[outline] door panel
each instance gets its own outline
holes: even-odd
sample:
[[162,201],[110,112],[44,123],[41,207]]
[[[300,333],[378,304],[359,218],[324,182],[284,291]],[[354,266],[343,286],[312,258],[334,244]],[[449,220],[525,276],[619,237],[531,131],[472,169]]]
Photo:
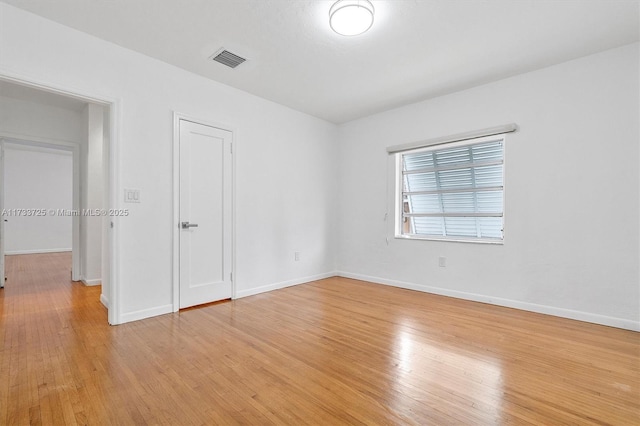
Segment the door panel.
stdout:
[[199,124],[181,120],[180,127],[180,277],[179,307],[183,308],[228,298],[232,296],[231,268],[232,194],[231,146],[232,134],[227,131]]

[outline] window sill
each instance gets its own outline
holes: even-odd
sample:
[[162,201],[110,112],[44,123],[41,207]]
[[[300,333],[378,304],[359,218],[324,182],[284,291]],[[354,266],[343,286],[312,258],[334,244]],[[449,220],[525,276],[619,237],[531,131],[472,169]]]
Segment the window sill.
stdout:
[[494,239],[482,239],[466,238],[462,237],[458,238],[446,237],[426,236],[404,235],[395,235],[396,239],[408,240],[425,241],[439,241],[444,242],[467,243],[485,244],[494,245],[504,245],[504,239],[500,240]]

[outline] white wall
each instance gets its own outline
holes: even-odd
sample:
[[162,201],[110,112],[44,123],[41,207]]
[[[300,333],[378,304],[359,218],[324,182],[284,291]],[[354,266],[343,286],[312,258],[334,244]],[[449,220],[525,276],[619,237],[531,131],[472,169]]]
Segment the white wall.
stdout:
[[[104,134],[103,125],[103,106],[87,103],[82,115],[85,134],[84,136],[85,142],[81,147],[81,211],[94,211],[103,209],[103,138]],[[108,220],[107,216],[87,215],[82,215],[80,223],[81,269],[82,281],[88,285],[96,285],[101,283],[102,267],[102,225],[104,220]]]
[[3,135],[23,139],[42,139],[71,142],[80,144],[85,138],[82,132],[82,118],[81,113],[64,108],[0,96],[0,130]]
[[72,179],[73,173],[71,152],[58,150],[50,150],[39,148],[22,147],[8,143],[5,150],[5,210],[26,209],[45,210],[46,214],[35,216],[5,216],[5,254],[43,253],[47,252],[70,251],[72,244],[72,218],[49,213],[49,209],[72,210]]
[[[110,256],[110,241],[109,236],[111,219],[108,216],[102,219],[101,246],[101,301],[108,309],[109,303],[111,273],[110,266],[111,261]],[[103,208],[108,208],[109,204],[109,173],[110,129],[109,124],[111,114],[108,108],[103,108],[103,118],[102,161],[102,204]]]
[[[332,274],[335,270],[336,201],[336,126],[304,114],[209,80],[52,22],[0,2],[0,73],[16,75],[76,91],[119,100],[118,121],[119,170],[117,194],[122,194],[123,188],[140,188],[142,203],[126,205],[119,200],[118,207],[130,209],[130,217],[115,220],[118,236],[119,277],[121,305],[120,320],[126,321],[171,311],[172,304],[172,116],[173,110],[233,127],[235,140],[236,260],[236,286],[240,296]],[[301,251],[301,261],[294,262],[294,251]]]
[[[461,92],[396,109],[342,125],[339,130],[340,198],[339,269],[343,275],[629,328],[640,329],[639,256],[639,44],[634,44]],[[506,144],[505,245],[490,245],[393,239],[393,221],[383,222],[385,212],[394,213],[391,197],[387,197],[388,146],[516,122],[521,130],[509,135]],[[438,256],[447,256],[447,267],[438,267]]]

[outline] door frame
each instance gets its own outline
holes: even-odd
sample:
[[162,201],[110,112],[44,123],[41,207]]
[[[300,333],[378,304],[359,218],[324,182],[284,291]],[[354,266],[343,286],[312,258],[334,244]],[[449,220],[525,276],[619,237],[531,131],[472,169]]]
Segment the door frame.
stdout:
[[[80,146],[76,143],[61,141],[49,140],[41,138],[35,138],[27,139],[6,136],[0,132],[0,138],[5,144],[4,148],[6,151],[6,144],[20,145],[35,148],[53,149],[62,151],[71,152],[72,158],[72,210],[76,211],[80,211]],[[81,257],[80,244],[80,217],[77,215],[72,215],[72,274],[71,279],[76,282],[81,280],[80,261]],[[4,170],[1,171],[0,179],[4,182]],[[4,183],[1,190],[4,192]],[[4,208],[4,204],[0,207]],[[4,255],[3,251],[0,255]]]
[[232,171],[231,193],[232,203],[231,234],[232,280],[232,299],[237,298],[236,273],[236,188],[236,180],[235,176],[236,164],[236,133],[233,127],[223,124],[217,123],[174,111],[173,114],[173,215],[171,223],[172,229],[172,276],[173,298],[173,312],[179,312],[180,270],[180,230],[179,226],[180,216],[180,121],[187,121],[231,132],[232,154],[231,163]]
[[[94,93],[40,79],[32,76],[18,73],[0,68],[0,80],[28,87],[77,99],[86,102],[101,105],[109,110],[109,139],[108,184],[109,188],[107,209],[119,210],[121,208],[119,195],[120,193],[120,177],[119,173],[120,165],[119,147],[120,139],[119,129],[121,128],[121,100],[107,95]],[[119,258],[118,254],[119,240],[119,217],[113,216],[111,220],[111,228],[107,235],[109,278],[110,276],[107,308],[108,312],[108,324],[115,325],[122,323],[120,293]],[[4,134],[7,138],[22,139],[37,139],[27,135],[18,135]]]
[[[0,288],[4,288],[5,284],[6,276],[5,249],[5,226],[4,228],[5,218],[3,214],[0,218]],[[0,138],[0,210],[4,210],[4,182],[5,168],[4,164],[5,148],[5,143],[3,138]]]

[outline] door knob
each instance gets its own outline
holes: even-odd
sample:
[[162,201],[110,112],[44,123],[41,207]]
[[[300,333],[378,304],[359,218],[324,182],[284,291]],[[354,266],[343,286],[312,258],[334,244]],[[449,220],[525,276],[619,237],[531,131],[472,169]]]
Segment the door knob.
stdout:
[[198,224],[193,224],[189,222],[181,222],[181,228],[184,229],[188,229],[194,227],[198,227]]

